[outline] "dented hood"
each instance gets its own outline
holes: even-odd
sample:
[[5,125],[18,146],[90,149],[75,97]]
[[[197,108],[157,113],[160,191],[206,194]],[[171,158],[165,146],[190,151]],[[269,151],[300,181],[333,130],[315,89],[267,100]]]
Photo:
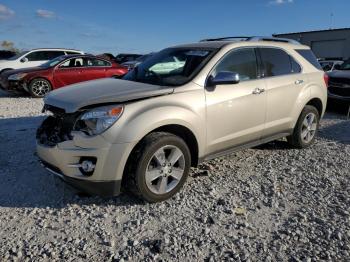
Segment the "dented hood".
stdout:
[[143,83],[124,80],[111,78],[105,78],[107,79],[95,80],[81,83],[68,86],[52,91],[45,97],[44,101],[46,105],[49,105],[64,109],[67,113],[71,113],[75,112],[79,109],[91,105],[107,103],[118,103],[151,97],[173,93],[174,88],[152,85]]

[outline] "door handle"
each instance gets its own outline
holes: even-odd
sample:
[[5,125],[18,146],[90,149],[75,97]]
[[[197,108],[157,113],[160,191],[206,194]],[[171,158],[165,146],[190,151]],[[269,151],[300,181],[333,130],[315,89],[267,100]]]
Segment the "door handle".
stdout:
[[295,85],[299,85],[303,83],[305,81],[303,80],[297,80],[293,83],[295,83]]
[[266,90],[262,88],[255,88],[252,92],[252,94],[260,94],[264,92]]

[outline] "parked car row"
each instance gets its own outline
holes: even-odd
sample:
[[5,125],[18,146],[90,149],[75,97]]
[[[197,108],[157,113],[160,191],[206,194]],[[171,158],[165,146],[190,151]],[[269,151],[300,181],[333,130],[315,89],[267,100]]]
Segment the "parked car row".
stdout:
[[27,52],[23,52],[13,57],[6,60],[0,61],[0,88],[9,92],[27,92],[33,97],[42,97],[52,90],[75,83],[102,78],[111,77],[115,77],[120,78],[128,72],[128,68],[119,64],[112,60],[105,57],[101,57],[85,54],[81,51],[68,49],[36,49]]
[[16,55],[17,54],[13,51],[5,50],[0,50],[0,60],[8,59]]
[[328,98],[335,100],[345,101],[346,102],[350,104],[350,59],[341,64],[338,68],[338,70],[335,70],[331,72],[328,72],[329,79],[328,94]]
[[68,55],[60,56],[41,65],[36,67],[25,68],[14,70],[7,70],[0,75],[0,84],[3,89],[9,91],[25,91],[34,97],[42,97],[52,90],[65,86],[80,82],[102,78],[109,77],[120,77],[124,75],[128,72],[127,68],[108,60],[90,55],[80,55]]
[[335,70],[339,70],[341,65],[342,65],[344,61],[340,60],[319,60],[319,62],[322,68],[325,72],[331,72]]

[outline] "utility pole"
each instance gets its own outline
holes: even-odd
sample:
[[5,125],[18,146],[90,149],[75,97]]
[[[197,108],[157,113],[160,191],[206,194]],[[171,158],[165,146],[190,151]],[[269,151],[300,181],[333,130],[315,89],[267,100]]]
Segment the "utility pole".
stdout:
[[330,29],[334,28],[333,27],[333,20],[334,16],[333,11],[330,15]]

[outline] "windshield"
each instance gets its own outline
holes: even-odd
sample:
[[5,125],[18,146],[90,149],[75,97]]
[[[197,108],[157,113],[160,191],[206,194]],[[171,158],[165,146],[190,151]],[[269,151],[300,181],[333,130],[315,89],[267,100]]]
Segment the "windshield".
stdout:
[[58,64],[66,58],[66,56],[60,56],[58,57],[53,59],[41,65],[40,66],[40,67],[47,68],[52,67]]
[[24,51],[14,56],[7,59],[8,60],[15,60],[28,53],[30,51]]
[[346,60],[342,65],[341,63],[340,70],[350,70],[350,59],[348,60]]
[[169,48],[161,51],[148,58],[148,59],[128,73],[123,79],[133,81],[164,86],[179,86],[184,84],[191,80],[207,62],[214,52],[213,49],[183,48]]
[[145,61],[145,60],[153,55],[154,54],[147,54],[142,56],[141,56],[136,59],[136,61],[141,62]]

